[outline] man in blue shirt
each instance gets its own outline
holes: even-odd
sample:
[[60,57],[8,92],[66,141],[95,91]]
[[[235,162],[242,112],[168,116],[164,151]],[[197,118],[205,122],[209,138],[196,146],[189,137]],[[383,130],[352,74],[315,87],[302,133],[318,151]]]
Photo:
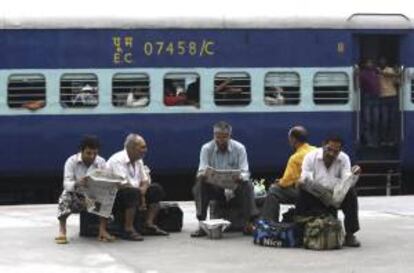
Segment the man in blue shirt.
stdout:
[[[206,219],[207,210],[210,200],[217,200],[222,202],[234,198],[238,198],[241,202],[244,220],[247,228],[249,222],[256,211],[254,200],[253,187],[249,179],[250,175],[246,150],[243,144],[235,140],[231,139],[232,128],[230,124],[222,121],[215,124],[213,129],[214,133],[214,139],[208,142],[202,146],[200,154],[200,161],[197,176],[196,183],[193,190],[197,213],[197,218],[200,222]],[[219,170],[236,170],[240,172],[239,176],[231,178],[233,181],[226,181],[232,183],[237,187],[233,190],[214,184],[208,183],[206,176],[206,171],[209,167]],[[206,235],[204,231],[200,228],[191,234],[192,237],[200,237]]]

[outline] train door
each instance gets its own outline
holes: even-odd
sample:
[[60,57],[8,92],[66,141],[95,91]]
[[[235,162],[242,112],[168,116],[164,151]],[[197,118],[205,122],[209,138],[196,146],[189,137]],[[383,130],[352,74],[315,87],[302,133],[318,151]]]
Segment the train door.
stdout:
[[355,37],[358,55],[355,59],[356,64],[354,73],[355,89],[357,95],[355,125],[356,123],[356,133],[357,155],[360,160],[394,160],[399,158],[399,154],[402,136],[402,131],[401,129],[403,114],[402,108],[401,91],[404,85],[401,76],[403,71],[400,60],[400,50],[402,35],[376,34],[360,34]]

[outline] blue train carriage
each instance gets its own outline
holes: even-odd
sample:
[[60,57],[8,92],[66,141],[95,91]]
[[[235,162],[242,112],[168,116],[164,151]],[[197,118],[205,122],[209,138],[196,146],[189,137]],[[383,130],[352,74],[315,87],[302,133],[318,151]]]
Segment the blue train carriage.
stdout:
[[[324,136],[333,132],[343,136],[346,141],[345,150],[356,160],[390,160],[401,163],[406,169],[413,165],[413,149],[409,146],[413,125],[410,118],[413,108],[413,50],[412,13],[394,11],[396,7],[370,7],[370,13],[360,13],[358,6],[333,13],[326,17],[307,10],[301,15],[297,9],[282,8],[281,14],[269,13],[269,6],[258,8],[253,16],[247,11],[222,11],[205,17],[193,8],[185,13],[163,15],[154,4],[152,8],[141,10],[142,14],[134,14],[126,9],[108,8],[108,14],[101,13],[75,17],[69,14],[63,19],[39,19],[34,17],[18,16],[3,19],[0,32],[0,81],[3,92],[0,97],[1,145],[0,177],[6,182],[18,177],[27,184],[23,188],[41,185],[45,177],[53,177],[51,186],[54,196],[59,190],[64,160],[76,150],[80,137],[84,134],[96,134],[103,140],[102,156],[107,157],[122,147],[124,137],[130,132],[138,132],[145,136],[150,146],[146,161],[172,194],[171,198],[188,198],[193,176],[197,167],[200,146],[212,137],[212,125],[219,120],[229,121],[234,127],[234,137],[247,145],[251,168],[256,175],[281,173],[290,152],[286,138],[288,128],[296,124],[303,124],[310,130],[312,143],[320,144]],[[368,58],[378,59],[382,55],[401,71],[399,102],[399,114],[394,121],[399,127],[398,141],[391,147],[370,148],[365,145],[360,115],[361,104],[355,71],[361,60]],[[186,178],[168,179],[172,175],[185,175]],[[4,188],[14,190],[15,182]],[[121,12],[128,12],[129,16],[123,17]]]

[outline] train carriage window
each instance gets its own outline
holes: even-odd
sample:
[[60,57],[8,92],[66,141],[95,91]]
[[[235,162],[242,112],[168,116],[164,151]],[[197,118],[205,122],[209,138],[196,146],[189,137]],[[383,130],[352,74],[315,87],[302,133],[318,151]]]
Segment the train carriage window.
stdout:
[[190,105],[199,108],[200,80],[200,76],[195,73],[167,73],[164,78],[164,104],[167,106],[179,106]]
[[244,106],[249,104],[251,100],[251,82],[249,74],[243,72],[241,73],[227,72],[229,73],[216,73],[214,81],[214,100],[216,105],[221,106],[225,106],[229,105],[234,106]]
[[36,110],[44,107],[46,103],[46,84],[45,77],[40,74],[15,74],[9,76],[8,81],[8,106],[11,108],[24,108],[32,110]]
[[66,108],[87,108],[96,107],[98,104],[99,95],[98,94],[98,84],[97,75],[90,73],[71,73],[62,75],[60,82],[60,101],[62,106]]
[[148,105],[150,100],[150,95],[149,91],[150,87],[149,75],[142,73],[119,73],[115,74],[112,80],[112,104],[117,107],[144,107]]
[[315,74],[313,81],[313,99],[315,104],[321,104],[325,105],[334,104],[346,104],[349,99],[349,78],[347,74],[343,72],[319,72]]
[[265,81],[264,100],[266,105],[294,105],[299,104],[300,98],[300,79],[299,74],[292,72],[269,72],[265,77]]
[[414,104],[414,74],[410,77],[412,77],[411,82],[411,100]]

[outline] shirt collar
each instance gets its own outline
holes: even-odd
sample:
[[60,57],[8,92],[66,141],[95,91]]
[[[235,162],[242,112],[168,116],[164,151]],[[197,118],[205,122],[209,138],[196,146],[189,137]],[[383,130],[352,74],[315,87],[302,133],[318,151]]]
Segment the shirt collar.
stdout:
[[126,149],[124,149],[121,154],[121,158],[122,162],[128,164],[132,164],[132,163],[127,153]]
[[76,162],[79,163],[83,163],[81,153],[80,152],[76,154]]
[[[82,159],[81,152],[80,152],[76,154],[76,162],[77,164],[81,164],[86,166]],[[94,161],[91,165],[92,167],[92,165],[97,166],[97,162],[98,154]]]
[[[316,158],[319,160],[323,160],[323,148],[318,148],[316,154]],[[342,161],[341,160],[340,155],[341,157],[342,151],[340,151],[338,155],[333,162],[333,163],[338,162]]]
[[303,150],[308,148],[309,146],[309,144],[307,143],[302,143],[296,150],[296,152],[301,152]]
[[316,158],[319,160],[323,160],[323,148],[318,148],[316,152]]

